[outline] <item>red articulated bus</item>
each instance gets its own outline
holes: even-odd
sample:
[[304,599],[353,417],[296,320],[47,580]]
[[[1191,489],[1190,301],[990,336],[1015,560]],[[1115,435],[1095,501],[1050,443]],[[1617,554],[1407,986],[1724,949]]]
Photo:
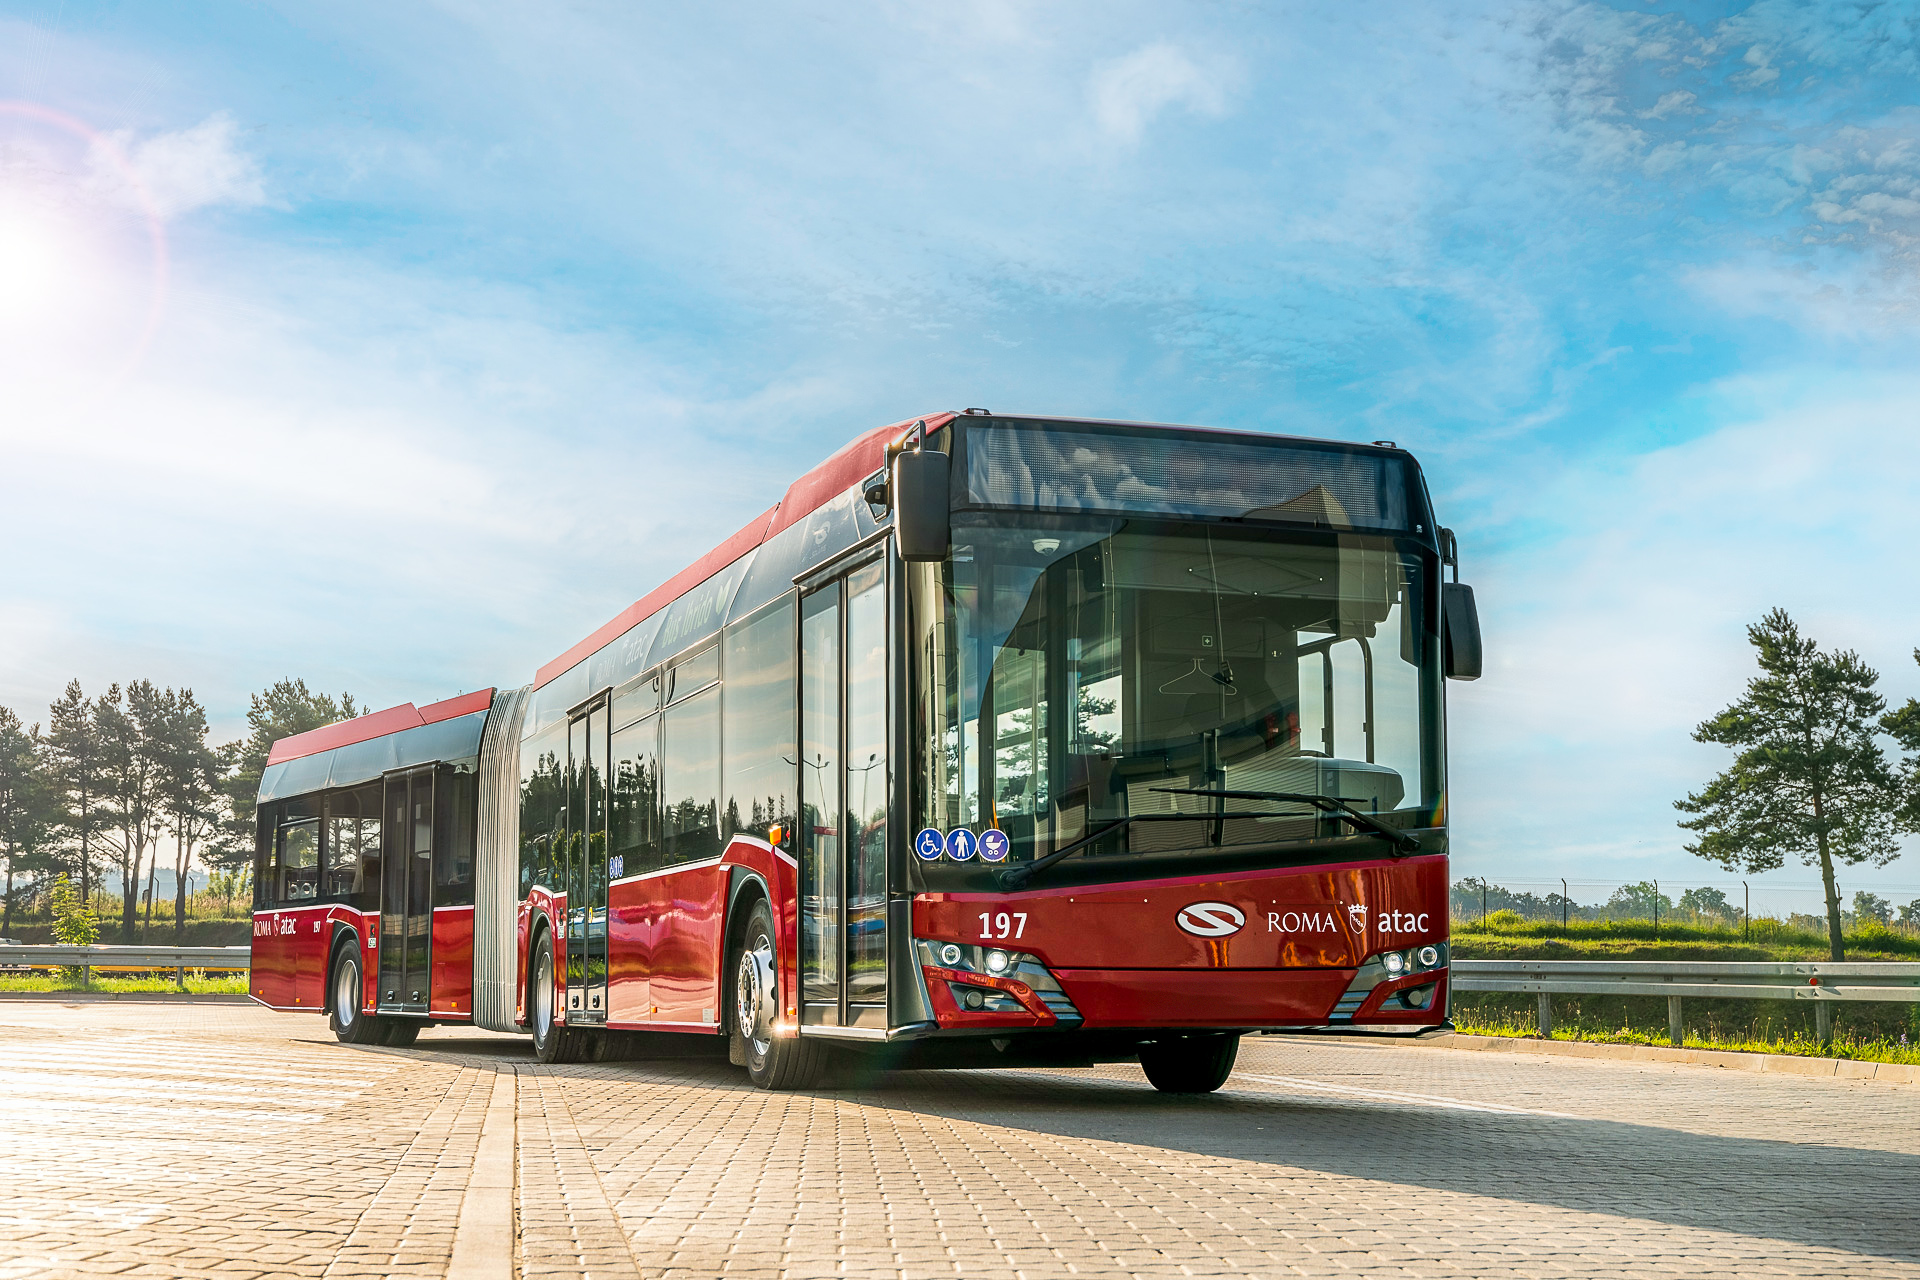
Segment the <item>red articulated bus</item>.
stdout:
[[1447,1023],[1448,893],[1443,679],[1477,677],[1481,648],[1471,589],[1442,577],[1457,560],[1414,459],[1399,448],[1131,423],[1007,416],[967,409],[872,430],[794,483],[771,510],[552,662],[526,687],[395,708],[277,742],[260,785],[252,992],[269,1007],[327,1012],[341,1040],[403,1044],[436,1022],[529,1032],[543,1062],[597,1057],[649,1031],[721,1036],[763,1087],[804,1087],[842,1054],[905,1068],[1140,1061],[1157,1089],[1200,1093],[1224,1083],[1243,1033],[1333,1030],[1415,1034]]

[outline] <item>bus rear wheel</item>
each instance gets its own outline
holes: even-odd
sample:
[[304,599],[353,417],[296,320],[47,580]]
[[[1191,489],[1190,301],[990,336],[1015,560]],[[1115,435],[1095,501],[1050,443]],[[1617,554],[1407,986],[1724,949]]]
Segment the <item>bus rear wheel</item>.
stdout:
[[774,925],[770,909],[765,899],[757,899],[730,954],[731,989],[732,1058],[745,1064],[752,1083],[763,1088],[781,1090],[810,1088],[821,1080],[827,1066],[827,1046],[818,1041],[775,1032],[780,1012]]
[[552,936],[551,932],[542,932],[536,946],[530,967],[529,1018],[532,1027],[536,1059],[545,1064],[558,1064],[582,1061],[589,1046],[586,1033],[559,1023]]
[[1180,1094],[1210,1093],[1222,1087],[1230,1075],[1236,1059],[1239,1040],[1238,1033],[1175,1036],[1140,1045],[1138,1056],[1147,1078],[1157,1091]]
[[336,952],[329,980],[331,1001],[330,1026],[339,1041],[347,1044],[372,1045],[385,1043],[388,1030],[381,1019],[363,1013],[364,987],[363,969],[356,944],[350,937]]

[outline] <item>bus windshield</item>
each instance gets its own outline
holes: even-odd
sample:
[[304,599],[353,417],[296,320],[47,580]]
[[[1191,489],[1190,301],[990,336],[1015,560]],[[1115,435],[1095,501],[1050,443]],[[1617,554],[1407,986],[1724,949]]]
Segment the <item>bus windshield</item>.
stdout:
[[1000,830],[1008,862],[1030,861],[1129,815],[1191,813],[1195,820],[1136,821],[1084,851],[1088,855],[1241,852],[1344,834],[1351,829],[1299,805],[1216,800],[1169,789],[1311,793],[1334,797],[1400,828],[1434,825],[1442,784],[1437,609],[1428,553],[1391,539],[1143,519],[1058,518],[1028,515],[956,515],[950,559],[911,567],[915,828]]

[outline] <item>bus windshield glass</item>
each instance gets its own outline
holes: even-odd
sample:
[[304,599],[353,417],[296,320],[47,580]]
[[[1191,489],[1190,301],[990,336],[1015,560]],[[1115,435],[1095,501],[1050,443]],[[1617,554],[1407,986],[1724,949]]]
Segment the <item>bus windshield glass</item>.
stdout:
[[916,828],[1003,831],[1008,863],[1037,859],[1119,819],[1142,814],[1192,814],[1194,820],[1137,820],[1085,850],[1086,856],[1242,852],[1349,834],[1352,828],[1300,804],[1249,803],[1169,790],[1309,793],[1335,797],[1398,828],[1434,825],[1441,787],[1440,672],[1430,553],[1389,538],[1135,519],[1028,515],[957,515],[948,561],[911,567]]

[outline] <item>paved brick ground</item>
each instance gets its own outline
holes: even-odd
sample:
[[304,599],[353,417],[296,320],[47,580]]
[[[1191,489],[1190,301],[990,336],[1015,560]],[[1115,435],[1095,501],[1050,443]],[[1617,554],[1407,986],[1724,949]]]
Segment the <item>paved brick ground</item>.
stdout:
[[1399,1275],[1491,1276],[1920,1275],[1920,1091],[1911,1086],[1375,1044],[1251,1040],[1228,1092],[1204,1099],[1163,1099],[1133,1070],[914,1074],[859,1080],[813,1095],[764,1094],[719,1060],[679,1058],[550,1069],[533,1065],[521,1040],[438,1030],[409,1052],[337,1046],[318,1018],[234,1006],[0,1001],[0,1280],[47,1276],[443,1275],[496,1072],[517,1074],[517,1273],[529,1276],[928,1277]]

